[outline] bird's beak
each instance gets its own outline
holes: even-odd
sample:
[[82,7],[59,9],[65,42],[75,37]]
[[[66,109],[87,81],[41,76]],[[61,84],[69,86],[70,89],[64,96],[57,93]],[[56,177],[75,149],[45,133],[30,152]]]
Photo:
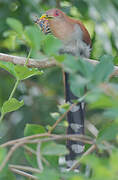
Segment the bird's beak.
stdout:
[[53,18],[53,16],[50,16],[46,14],[44,14],[39,18],[42,19],[47,19],[48,20]]

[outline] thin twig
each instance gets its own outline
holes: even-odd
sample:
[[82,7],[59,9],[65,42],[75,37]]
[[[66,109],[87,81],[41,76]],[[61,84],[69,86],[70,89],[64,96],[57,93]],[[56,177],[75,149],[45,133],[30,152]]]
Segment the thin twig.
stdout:
[[24,142],[27,144],[36,144],[40,142],[45,142],[57,140],[61,140],[66,139],[67,140],[68,139],[69,140],[78,141],[88,144],[94,144],[95,140],[88,140],[78,137],[80,138],[65,136],[60,137],[62,136],[58,137],[56,137],[46,138],[41,140],[37,139]]
[[48,132],[50,134],[56,127],[66,115],[73,107],[74,106],[79,102],[76,102],[72,104],[67,111],[63,114],[62,115],[53,125],[51,128]]
[[2,170],[9,160],[16,149],[21,146],[24,142],[21,142],[16,144],[12,147],[11,147],[10,151],[8,153],[0,166],[0,171],[2,171]]
[[[81,141],[83,141],[81,142],[86,141],[86,143],[90,144],[95,141],[91,139],[91,137],[83,135],[76,135],[78,134],[72,135],[74,134],[70,135],[72,134],[68,135],[63,135],[49,134],[45,133],[47,134],[38,134],[30,136],[28,136],[24,138],[20,138],[16,140],[9,141],[1,145],[0,146],[1,147],[5,147],[13,145],[17,143],[21,143],[22,141],[23,145],[26,144],[31,143],[35,143],[40,142],[38,141],[40,140],[36,138],[40,137],[38,138],[43,137],[50,137],[50,139],[48,140],[53,140],[64,139],[68,139]],[[49,141],[47,140],[43,139],[39,139],[42,141]],[[30,140],[30,139],[34,139],[35,140]]]
[[[26,145],[22,146],[25,147],[23,148],[35,155],[37,154],[35,150],[30,147]],[[42,161],[48,166],[50,165],[48,161],[43,157],[41,157]]]
[[70,169],[70,171],[75,169],[79,166],[80,162],[84,156],[85,156],[91,153],[97,148],[96,144],[93,144],[82,156],[81,158],[74,163]]
[[12,145],[22,141],[30,140],[30,139],[42,137],[51,136],[53,135],[46,133],[42,134],[38,134],[25,137],[14,140],[9,141],[1,145],[0,146],[0,147],[4,147]]
[[50,166],[49,160],[48,162],[47,159],[42,156],[42,162],[43,162],[48,166]]
[[[96,142],[89,137],[82,135],[50,135],[52,136],[51,138],[41,139],[40,138],[40,142],[48,141],[53,140],[66,139],[70,139],[74,140],[78,141],[76,140],[90,144],[94,144],[92,143]],[[7,155],[2,163],[0,167],[0,171],[2,171],[2,170],[7,163],[11,157],[15,150],[21,146],[24,146],[24,144],[31,143],[39,143],[39,139],[35,139],[31,141],[32,140],[26,140],[28,139],[22,140],[22,137],[19,142],[14,142],[16,143],[15,145],[13,141],[13,147],[11,147],[11,148]],[[39,153],[40,149],[39,151],[37,147],[37,158],[39,158],[40,158],[40,151]],[[40,160],[38,159],[38,163],[40,164],[39,162]]]
[[67,139],[65,140],[69,139],[68,140],[78,141],[88,144],[95,144],[96,140],[91,138],[88,136],[83,135],[79,135],[75,134],[76,135],[70,134],[66,135],[54,135],[54,137],[45,138],[41,139],[37,139],[31,140],[24,142],[27,144],[36,144],[40,142],[44,142],[58,140]]
[[92,139],[87,137],[88,136],[78,135],[77,136],[72,134],[73,135],[68,134],[70,135],[59,135],[58,137],[58,135],[54,137],[45,138],[40,140],[34,140],[35,144],[36,143],[40,141],[41,142],[45,142],[54,140],[69,139],[74,141],[78,141],[88,144],[92,144],[96,141]]
[[[34,136],[32,136],[28,139],[23,139],[22,137],[18,143],[18,141],[16,142],[15,140],[16,145],[15,143],[15,146],[13,141],[13,148],[12,146],[8,153],[1,165],[0,167],[0,171],[2,171],[2,170],[7,163],[11,157],[15,150],[21,146],[24,146],[24,144],[31,143],[37,143],[47,141],[53,140],[66,139],[70,139],[74,140],[78,141],[76,140],[86,143],[91,144],[95,143],[95,140],[92,140],[90,137],[82,135],[48,135],[52,137],[43,139],[38,140],[40,139],[29,140],[31,137],[34,138]],[[41,162],[40,149],[40,144],[38,144],[37,149],[37,153],[36,151],[37,157],[37,161],[39,166],[42,171],[43,167],[43,165],[42,167],[40,160]],[[40,137],[42,137],[41,135]]]
[[33,154],[37,155],[36,154],[36,151],[28,146],[26,145],[23,146],[24,148],[25,149]]
[[14,168],[10,168],[11,171],[16,173],[17,174],[21,175],[34,180],[38,180],[39,179],[35,176],[22,171]]
[[26,166],[16,165],[10,164],[9,167],[12,168],[20,170],[28,171],[34,173],[38,173],[42,172],[38,169]]
[[40,170],[41,171],[43,171],[43,167],[41,159],[41,149],[40,151],[41,147],[41,143],[40,141],[37,145],[37,150],[36,154],[37,158],[37,163]]

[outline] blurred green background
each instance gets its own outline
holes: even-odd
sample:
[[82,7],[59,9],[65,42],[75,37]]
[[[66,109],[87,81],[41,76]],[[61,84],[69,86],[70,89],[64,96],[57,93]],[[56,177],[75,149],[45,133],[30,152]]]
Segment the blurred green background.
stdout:
[[[118,1],[116,0],[56,0],[0,0],[0,52],[15,55],[26,57],[31,49],[31,57],[41,60],[49,55],[45,48],[45,41],[49,38],[42,35],[38,27],[34,23],[35,16],[39,17],[48,9],[57,7],[63,11],[70,16],[77,19],[81,20],[85,25],[90,33],[93,45],[92,49],[91,58],[94,59],[99,59],[102,55],[107,54],[111,55],[115,57],[114,62],[117,66],[118,62]],[[38,124],[43,125],[46,129],[56,121],[53,117],[58,110],[58,106],[64,102],[64,93],[62,73],[60,68],[56,67],[54,68],[44,69],[44,74],[40,76],[35,76],[25,81],[22,81],[19,85],[17,91],[15,95],[19,100],[24,99],[25,104],[22,108],[15,112],[10,113],[5,116],[5,120],[3,122],[0,126],[0,142],[2,143],[11,139],[15,139],[24,136],[24,131],[25,125],[28,123]],[[10,93],[14,85],[15,81],[13,77],[8,73],[2,69],[0,69],[0,107],[2,107],[3,102],[8,99]],[[88,110],[87,113],[87,120],[89,120],[97,126],[98,128],[103,126],[103,125],[106,120],[104,117],[100,118],[99,116],[100,110]],[[64,133],[66,128],[66,123],[62,121],[58,126],[55,131],[57,133]],[[12,160],[14,162],[18,161],[21,162],[25,160],[22,157],[22,150],[17,153]],[[47,50],[51,44],[47,44]],[[24,178],[21,178],[18,176],[19,180]],[[115,79],[116,83],[118,81]],[[21,157],[19,161],[20,155]]]

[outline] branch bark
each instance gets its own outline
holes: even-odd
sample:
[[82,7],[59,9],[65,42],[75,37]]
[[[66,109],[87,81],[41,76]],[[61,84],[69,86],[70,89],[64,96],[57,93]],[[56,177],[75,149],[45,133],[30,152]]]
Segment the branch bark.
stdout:
[[[29,58],[27,66],[33,68],[44,68],[53,67],[58,65],[58,63],[52,58],[48,59],[50,58],[45,58],[41,60],[40,60]],[[10,62],[14,64],[16,64],[24,66],[26,62],[27,58],[23,57],[10,55],[2,53],[0,53],[0,61]]]
[[[38,69],[45,68],[53,67],[58,66],[62,66],[57,62],[56,61],[53,57],[51,58],[45,58],[41,60],[35,59],[30,58],[28,61],[28,62],[27,66],[33,68],[33,67],[36,68],[40,68]],[[27,58],[23,57],[10,55],[2,53],[0,53],[0,61],[11,62],[14,64],[22,65],[24,66],[26,62]],[[99,63],[99,61],[91,59],[87,59],[86,57],[85,61],[87,61],[94,65],[95,65]],[[112,76],[118,76],[118,66],[114,66],[114,74],[113,72]]]

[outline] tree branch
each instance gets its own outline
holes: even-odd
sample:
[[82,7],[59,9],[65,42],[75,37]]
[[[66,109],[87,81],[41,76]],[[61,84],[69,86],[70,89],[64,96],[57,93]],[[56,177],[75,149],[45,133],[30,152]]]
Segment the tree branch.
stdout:
[[[33,67],[36,68],[50,68],[48,67],[62,66],[57,62],[56,61],[53,57],[51,58],[45,58],[41,60],[35,59],[30,58],[28,61],[28,62],[27,66],[33,68]],[[14,64],[22,65],[24,66],[26,62],[27,58],[23,57],[10,55],[2,53],[0,53],[0,61],[11,62]],[[87,61],[94,65],[98,64],[99,62],[100,61],[85,58],[85,61]],[[114,74],[113,72],[112,76],[118,76],[118,66],[114,66]]]
[[[33,68],[44,68],[53,67],[58,65],[58,63],[52,58],[48,59],[50,58],[45,58],[40,61],[40,60],[30,58],[28,61],[28,62],[27,66]],[[14,56],[6,54],[0,53],[0,61],[11,62],[11,63],[20,65],[24,66],[26,62],[27,58],[24,57]]]

